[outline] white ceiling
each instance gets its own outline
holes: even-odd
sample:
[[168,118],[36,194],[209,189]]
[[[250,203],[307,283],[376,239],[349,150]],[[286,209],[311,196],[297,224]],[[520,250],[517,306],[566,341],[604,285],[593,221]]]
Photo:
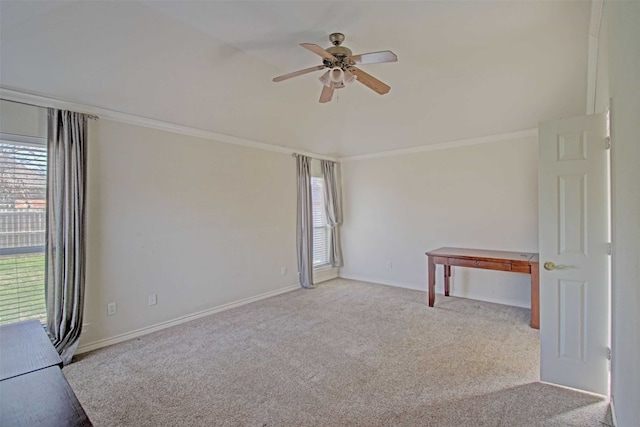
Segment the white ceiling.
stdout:
[[[586,108],[587,52],[590,2],[548,1],[328,2],[222,1],[0,1],[0,86],[281,146],[338,157],[372,153],[535,128],[539,121],[583,114]],[[390,93],[382,97],[359,83],[336,92],[338,98],[328,104],[318,104],[321,71],[273,84],[272,77],[322,63],[320,58],[297,45],[303,41],[329,47],[328,34],[338,31],[346,35],[345,45],[357,53],[390,49],[398,55],[398,63],[362,65],[362,69],[392,86]]]

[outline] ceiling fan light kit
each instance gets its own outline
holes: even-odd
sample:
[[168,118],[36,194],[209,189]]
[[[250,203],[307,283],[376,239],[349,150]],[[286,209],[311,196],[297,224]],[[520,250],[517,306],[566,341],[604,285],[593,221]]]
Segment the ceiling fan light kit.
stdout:
[[353,55],[350,49],[341,45],[346,37],[341,33],[332,33],[329,38],[333,46],[326,49],[311,43],[301,43],[301,46],[322,57],[323,64],[273,78],[273,82],[278,82],[319,70],[329,68],[319,79],[324,86],[320,98],[321,104],[331,101],[334,89],[340,89],[351,84],[356,80],[381,95],[389,93],[390,87],[374,77],[355,67],[355,65],[391,62],[397,62],[397,57],[392,51],[384,51]]
[[325,72],[319,79],[325,86],[329,87],[333,87],[334,89],[341,88],[345,87],[351,84],[355,81],[357,77],[351,73],[348,69],[344,70],[338,67],[335,67]]

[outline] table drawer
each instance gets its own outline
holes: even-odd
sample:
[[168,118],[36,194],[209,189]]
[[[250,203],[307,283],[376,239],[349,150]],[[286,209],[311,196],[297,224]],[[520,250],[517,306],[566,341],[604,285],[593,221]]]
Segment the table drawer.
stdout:
[[531,272],[531,265],[527,263],[526,264],[522,263],[513,263],[512,266],[511,271],[514,272],[525,273],[530,274]]
[[449,265],[456,266],[467,267],[489,269],[494,270],[511,271],[511,263],[506,263],[491,261],[487,261],[467,259],[453,258],[448,258]]

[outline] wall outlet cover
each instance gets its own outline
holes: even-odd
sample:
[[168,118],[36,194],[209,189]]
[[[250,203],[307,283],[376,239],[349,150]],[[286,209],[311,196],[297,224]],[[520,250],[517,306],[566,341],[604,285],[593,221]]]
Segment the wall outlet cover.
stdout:
[[117,313],[117,309],[116,302],[112,302],[107,304],[107,315],[109,316],[114,315]]

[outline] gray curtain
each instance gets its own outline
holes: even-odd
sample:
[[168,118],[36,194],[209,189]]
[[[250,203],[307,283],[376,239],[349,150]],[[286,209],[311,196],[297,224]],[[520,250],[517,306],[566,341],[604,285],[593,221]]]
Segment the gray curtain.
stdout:
[[321,160],[321,164],[324,181],[324,193],[327,221],[331,229],[329,240],[329,261],[332,267],[338,267],[342,265],[342,255],[339,234],[339,227],[342,223],[342,212],[338,187],[336,171],[336,162],[324,160]]
[[300,284],[304,288],[314,288],[313,281],[313,262],[312,258],[313,244],[312,202],[311,187],[310,158],[302,155],[296,154],[297,186],[297,228],[296,232],[298,271]]
[[86,173],[87,155],[86,151],[87,115],[78,113],[54,109],[48,109],[48,147],[46,245],[46,273],[45,286],[47,317],[47,331],[65,365],[69,363],[78,345],[83,318],[85,275]]

